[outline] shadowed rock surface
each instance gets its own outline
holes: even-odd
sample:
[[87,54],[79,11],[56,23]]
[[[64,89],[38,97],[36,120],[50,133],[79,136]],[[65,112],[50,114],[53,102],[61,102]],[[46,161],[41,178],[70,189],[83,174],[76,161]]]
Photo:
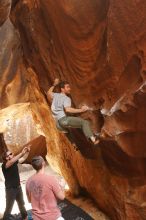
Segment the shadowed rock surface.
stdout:
[[[78,1],[58,0],[48,0],[44,1],[36,0],[21,0],[10,1],[0,1],[0,103],[1,109],[19,103],[30,103],[31,112],[34,122],[45,135],[47,144],[47,159],[52,166],[65,177],[73,194],[79,193],[81,188],[85,189],[98,205],[102,209],[114,220],[146,220],[146,205],[145,201],[146,185],[146,118],[145,114],[146,106],[146,59],[146,4],[144,0],[123,1],[115,0],[82,0]],[[67,80],[72,86],[72,98],[76,107],[84,103],[94,110],[83,115],[83,117],[90,119],[95,132],[101,131],[105,136],[98,148],[94,148],[86,141],[81,132],[75,131],[74,134],[79,150],[76,151],[65,136],[57,131],[55,124],[52,118],[49,105],[45,93],[55,77]],[[99,111],[99,104],[102,99],[102,104]],[[34,151],[37,153],[37,147]]]

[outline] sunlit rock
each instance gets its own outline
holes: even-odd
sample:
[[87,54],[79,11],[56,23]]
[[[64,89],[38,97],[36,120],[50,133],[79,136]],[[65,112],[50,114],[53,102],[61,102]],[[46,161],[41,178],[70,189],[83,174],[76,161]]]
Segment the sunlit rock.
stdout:
[[[47,159],[53,168],[64,176],[72,193],[76,194],[86,190],[102,210],[103,210],[114,220],[145,220],[146,205],[144,196],[146,192],[146,118],[145,114],[146,102],[145,84],[146,80],[146,1],[142,1],[112,0],[91,0],[69,1],[52,0],[48,1],[22,0],[13,2],[12,9],[10,13],[9,1],[0,1],[0,33],[0,66],[1,70],[0,77],[0,107],[4,108],[17,103],[30,103],[31,111],[37,132],[45,136],[47,145]],[[78,130],[73,132],[74,138],[77,148],[75,148],[65,136],[57,130],[50,110],[49,103],[46,98],[46,91],[52,84],[55,77],[68,80],[72,87],[72,97],[74,105],[78,108],[82,103],[90,106],[90,112],[82,116],[91,121],[94,131],[103,133],[103,139],[97,148],[93,147]],[[21,121],[25,124],[28,119],[25,115]],[[27,142],[26,138],[30,135],[29,130],[23,141]],[[39,146],[33,152],[38,153]],[[11,125],[16,126],[15,121]],[[11,123],[8,120],[5,124]]]
[[0,131],[4,133],[4,138],[8,149],[15,153],[18,153],[24,146],[29,144],[31,149],[31,151],[28,160],[32,158],[32,156],[37,154],[37,155],[41,154],[43,156],[47,155],[46,154],[46,145],[45,138],[39,134],[40,129],[37,130],[37,126],[38,127],[33,118],[30,106],[30,103],[23,103],[19,104],[15,104],[1,110],[0,111],[0,122],[1,126]]

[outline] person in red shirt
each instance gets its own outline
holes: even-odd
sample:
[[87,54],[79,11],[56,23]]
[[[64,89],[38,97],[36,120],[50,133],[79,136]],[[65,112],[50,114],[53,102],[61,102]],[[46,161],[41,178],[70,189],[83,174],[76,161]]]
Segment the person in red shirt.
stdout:
[[55,177],[45,174],[44,170],[45,166],[45,162],[43,158],[41,156],[37,156],[32,159],[32,164],[33,168],[36,170],[36,173],[27,180],[26,187],[26,192],[28,200],[31,203],[32,207],[32,211],[33,219],[36,220],[62,220],[65,218],[62,218],[61,213],[57,205],[57,199],[64,200],[65,196],[64,197],[64,193]]

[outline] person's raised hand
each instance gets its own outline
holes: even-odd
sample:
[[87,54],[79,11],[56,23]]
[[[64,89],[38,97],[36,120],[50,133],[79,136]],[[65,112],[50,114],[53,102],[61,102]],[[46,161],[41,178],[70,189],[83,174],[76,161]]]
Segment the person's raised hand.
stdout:
[[27,151],[27,147],[25,147],[23,148],[21,153],[24,155]]
[[27,147],[27,152],[30,152],[30,149],[31,145],[30,143]]
[[27,145],[29,146],[24,147],[22,151],[22,153],[23,155],[28,152],[30,152],[30,146],[32,145]]
[[55,86],[59,84],[60,82],[59,78],[56,78],[54,81],[53,85]]

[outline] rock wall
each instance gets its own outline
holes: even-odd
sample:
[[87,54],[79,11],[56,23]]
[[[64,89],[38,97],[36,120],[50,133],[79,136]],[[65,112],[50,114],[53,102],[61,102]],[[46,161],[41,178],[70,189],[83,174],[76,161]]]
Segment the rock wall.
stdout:
[[[0,104],[2,108],[18,103],[29,102],[31,107],[31,113],[36,124],[46,137],[47,147],[47,159],[53,167],[64,175],[73,194],[79,193],[82,189],[86,190],[99,206],[103,210],[114,220],[146,220],[146,205],[145,201],[146,185],[146,161],[145,157],[146,145],[146,119],[145,115],[146,103],[146,93],[145,78],[146,68],[145,64],[146,50],[145,40],[146,36],[146,4],[144,0],[123,1],[115,0],[82,0],[78,1],[58,0],[20,0],[1,0],[0,7],[0,53]],[[100,142],[98,149],[91,146],[79,131],[74,131],[78,151],[71,145],[66,137],[58,132],[53,121],[45,93],[55,77],[68,80],[72,87],[72,97],[75,107],[85,103],[93,110],[82,116],[91,120],[94,131],[101,131],[106,138]]]

